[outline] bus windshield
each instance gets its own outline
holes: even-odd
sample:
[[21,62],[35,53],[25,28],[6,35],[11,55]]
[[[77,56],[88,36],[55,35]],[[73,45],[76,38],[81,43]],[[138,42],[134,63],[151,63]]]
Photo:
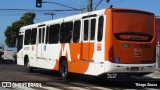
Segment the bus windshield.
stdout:
[[116,39],[120,40],[133,41],[151,41],[153,37],[154,33],[154,15],[151,13],[144,12],[140,11],[128,10],[116,10],[114,11],[113,12],[113,32],[116,38]]

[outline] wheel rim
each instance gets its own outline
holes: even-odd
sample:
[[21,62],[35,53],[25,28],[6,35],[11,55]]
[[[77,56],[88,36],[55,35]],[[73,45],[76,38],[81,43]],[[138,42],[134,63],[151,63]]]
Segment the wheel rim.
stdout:
[[65,77],[67,73],[67,69],[65,65],[62,65],[62,77]]
[[27,69],[30,67],[29,62],[27,62]]

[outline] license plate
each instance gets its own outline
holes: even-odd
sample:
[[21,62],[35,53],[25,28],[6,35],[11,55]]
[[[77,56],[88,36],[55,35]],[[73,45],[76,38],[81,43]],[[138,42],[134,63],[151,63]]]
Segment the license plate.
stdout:
[[131,66],[130,71],[138,71],[139,69],[139,67],[132,67]]
[[142,49],[135,48],[134,51],[134,56],[137,57],[142,57]]

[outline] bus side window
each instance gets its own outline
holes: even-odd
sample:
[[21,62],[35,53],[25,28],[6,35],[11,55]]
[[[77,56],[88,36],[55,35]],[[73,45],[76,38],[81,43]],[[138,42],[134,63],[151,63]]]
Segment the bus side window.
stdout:
[[47,25],[46,33],[45,44],[49,43],[49,31],[50,27],[48,26]]
[[96,23],[96,19],[91,19],[91,28],[90,32],[91,30],[90,40],[95,40],[95,35]]
[[25,36],[24,45],[29,45],[31,41],[31,29],[29,29],[25,31]]
[[104,17],[102,16],[99,17],[98,26],[98,36],[97,34],[98,37],[97,38],[98,42],[102,41],[103,33],[103,29]]
[[43,31],[42,36],[42,43],[44,43],[44,38],[45,28],[42,28],[42,33]]
[[36,43],[37,32],[37,28],[33,28],[32,30],[31,37],[31,45],[37,44]]
[[54,25],[52,25],[50,26],[49,35],[49,44],[54,44],[59,42],[59,35],[60,25],[58,24]]
[[63,37],[64,33],[63,35],[64,32],[64,27],[65,27],[64,23],[61,24],[60,37],[60,43],[64,43],[64,38],[63,40],[64,36]]
[[77,21],[75,21],[74,24],[73,37],[73,42],[75,43],[79,42],[80,36],[81,21],[79,20]]
[[89,24],[89,20],[85,20],[84,23],[84,33],[83,40],[88,40],[88,36]]
[[39,43],[41,43],[41,36],[42,30],[43,29],[39,28]]
[[73,22],[65,22],[67,23],[63,23],[61,26],[61,41],[60,39],[61,43],[71,43],[72,42],[72,38],[73,26]]

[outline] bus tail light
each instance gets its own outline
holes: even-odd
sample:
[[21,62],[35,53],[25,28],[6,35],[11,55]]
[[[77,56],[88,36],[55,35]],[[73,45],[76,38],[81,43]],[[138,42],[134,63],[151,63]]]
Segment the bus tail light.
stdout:
[[114,50],[113,45],[109,50],[109,61],[113,63],[115,62],[114,59]]

